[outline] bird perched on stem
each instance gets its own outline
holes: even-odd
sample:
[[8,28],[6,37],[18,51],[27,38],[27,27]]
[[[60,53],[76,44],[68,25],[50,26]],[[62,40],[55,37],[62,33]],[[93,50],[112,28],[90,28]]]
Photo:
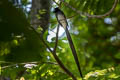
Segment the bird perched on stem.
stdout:
[[54,9],[54,12],[56,16],[58,22],[65,30],[67,37],[67,38],[69,42],[70,47],[72,51],[72,53],[74,57],[75,61],[77,65],[77,67],[79,71],[81,77],[83,78],[82,72],[80,66],[78,58],[74,45],[71,37],[67,27],[68,27],[68,22],[67,22],[65,14],[64,15],[63,11],[61,11],[58,7]]

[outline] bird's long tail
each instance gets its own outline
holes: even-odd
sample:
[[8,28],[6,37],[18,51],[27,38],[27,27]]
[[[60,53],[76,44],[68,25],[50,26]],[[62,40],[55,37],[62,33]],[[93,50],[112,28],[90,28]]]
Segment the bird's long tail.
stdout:
[[79,71],[81,77],[83,78],[82,72],[80,66],[79,62],[75,48],[71,37],[67,27],[66,27],[65,31],[69,42],[70,47],[72,51],[72,53],[74,57],[75,61],[77,65],[77,67]]

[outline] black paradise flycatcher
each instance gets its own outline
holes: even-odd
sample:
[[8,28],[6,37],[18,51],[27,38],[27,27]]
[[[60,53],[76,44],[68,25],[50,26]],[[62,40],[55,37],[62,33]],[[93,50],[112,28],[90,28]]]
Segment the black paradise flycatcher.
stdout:
[[67,27],[68,27],[68,25],[64,12],[63,14],[63,10],[62,12],[58,7],[54,9],[54,12],[56,16],[58,22],[65,30],[67,37],[67,38],[69,42],[70,47],[72,51],[72,53],[74,57],[76,63],[81,77],[83,78],[82,72],[80,66],[78,58],[74,45],[71,37]]

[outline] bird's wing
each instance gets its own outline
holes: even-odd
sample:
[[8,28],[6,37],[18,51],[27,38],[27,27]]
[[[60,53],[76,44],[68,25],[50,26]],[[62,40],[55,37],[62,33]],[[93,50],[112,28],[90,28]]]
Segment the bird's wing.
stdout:
[[67,24],[66,17],[63,15],[65,14],[57,14],[57,18],[59,22],[60,25],[64,28],[68,27],[67,26]]

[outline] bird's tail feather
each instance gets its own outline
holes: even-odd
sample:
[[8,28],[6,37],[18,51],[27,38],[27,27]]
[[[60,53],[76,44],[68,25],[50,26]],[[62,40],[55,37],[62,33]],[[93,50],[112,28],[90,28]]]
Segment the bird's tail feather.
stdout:
[[71,37],[67,27],[66,27],[65,31],[69,42],[70,48],[71,46],[72,53],[74,57],[76,63],[81,77],[83,78],[82,72],[80,66],[79,62],[75,48]]

